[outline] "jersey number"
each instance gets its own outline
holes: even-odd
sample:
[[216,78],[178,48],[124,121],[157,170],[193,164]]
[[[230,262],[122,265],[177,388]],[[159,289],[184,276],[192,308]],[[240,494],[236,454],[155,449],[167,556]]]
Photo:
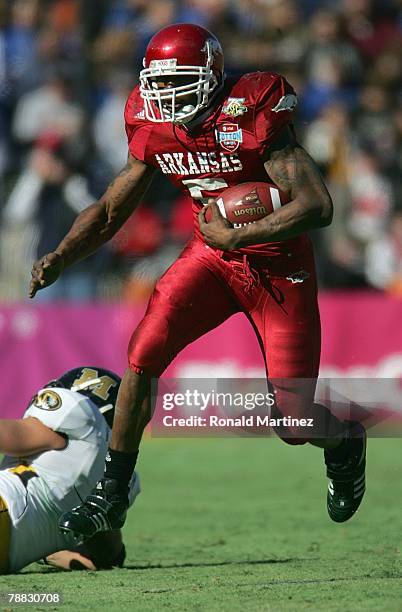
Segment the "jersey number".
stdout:
[[[200,200],[203,205],[208,204],[208,198],[204,197],[202,191],[211,191],[220,190],[228,188],[228,185],[224,179],[205,178],[195,179],[184,179],[182,182],[188,189],[192,198]],[[279,191],[276,187],[270,187],[270,193],[273,209],[276,210],[281,207],[281,201]],[[226,216],[222,200],[218,198],[217,203],[221,212],[224,217]]]
[[214,191],[224,189],[228,187],[227,183],[224,179],[216,178],[195,178],[191,179],[185,179],[182,181],[184,186],[188,188],[189,191],[192,198],[196,199],[201,200],[204,205],[206,205],[208,200],[202,193],[204,191]]

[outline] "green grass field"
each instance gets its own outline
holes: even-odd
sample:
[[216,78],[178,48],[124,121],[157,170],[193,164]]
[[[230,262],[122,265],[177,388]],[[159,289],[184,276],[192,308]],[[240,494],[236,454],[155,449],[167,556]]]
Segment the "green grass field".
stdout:
[[[401,547],[402,525],[401,440],[369,440],[368,461],[368,491],[359,512],[348,524],[336,525],[328,519],[325,506],[326,484],[321,451],[310,447],[290,447],[276,439],[149,439],[144,442],[139,465],[143,491],[129,515],[125,533],[128,556],[125,569],[93,573],[62,573],[49,568],[32,565],[19,575],[0,578],[0,591],[45,592],[60,591],[65,599],[61,610],[149,611],[170,610],[240,611],[285,610],[355,611],[360,610],[402,611],[402,572]],[[45,605],[28,609],[49,610],[58,608]],[[24,609],[7,605],[3,610]]]

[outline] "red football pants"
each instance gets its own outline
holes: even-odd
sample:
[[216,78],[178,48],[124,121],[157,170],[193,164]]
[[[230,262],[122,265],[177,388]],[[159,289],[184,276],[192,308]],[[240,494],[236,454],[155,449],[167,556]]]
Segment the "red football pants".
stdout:
[[[303,242],[303,252],[289,253],[271,258],[258,255],[236,256],[210,248],[198,239],[193,239],[185,248],[179,257],[158,281],[150,300],[145,316],[133,334],[129,344],[129,366],[133,371],[155,377],[159,376],[178,353],[187,345],[240,311],[246,314],[254,328],[265,360],[267,375],[276,394],[276,414],[298,418],[312,418],[316,378],[318,374],[320,351],[320,322],[317,301],[317,290],[313,252],[309,241]],[[299,428],[277,428],[277,433],[288,442],[294,444],[307,442],[312,429],[303,431]]]

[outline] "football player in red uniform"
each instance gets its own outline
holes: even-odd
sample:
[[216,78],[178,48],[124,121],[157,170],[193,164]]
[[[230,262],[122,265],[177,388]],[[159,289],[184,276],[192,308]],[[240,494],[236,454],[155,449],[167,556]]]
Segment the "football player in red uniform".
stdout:
[[[192,195],[195,230],[193,239],[156,285],[145,315],[129,342],[128,366],[120,386],[112,437],[104,478],[84,504],[61,518],[61,528],[89,537],[98,531],[122,527],[127,507],[127,485],[135,465],[143,431],[152,416],[151,379],[159,376],[181,349],[237,312],[244,312],[255,329],[265,359],[267,374],[276,393],[276,411],[281,415],[313,418],[318,428],[314,431],[282,427],[276,432],[290,444],[310,443],[323,448],[330,482],[327,495],[329,515],[339,523],[351,517],[361,502],[365,487],[365,432],[360,424],[338,421],[327,409],[314,403],[315,384],[318,373],[320,349],[320,327],[313,253],[306,231],[328,225],[332,218],[332,201],[313,161],[295,139],[291,116],[298,100],[292,88],[282,76],[269,72],[258,72],[231,79],[225,75],[222,49],[215,36],[200,26],[176,23],[156,33],[147,48],[139,83],[128,99],[125,115],[129,152],[127,164],[100,199],[83,211],[55,251],[44,256],[33,265],[30,295],[56,281],[63,269],[94,252],[117,232],[139,204],[156,170],[161,170],[172,182]],[[248,181],[274,182],[287,196],[290,202],[258,222],[234,229],[220,213],[214,200],[224,188]],[[212,218],[206,223],[205,210],[211,208]]]

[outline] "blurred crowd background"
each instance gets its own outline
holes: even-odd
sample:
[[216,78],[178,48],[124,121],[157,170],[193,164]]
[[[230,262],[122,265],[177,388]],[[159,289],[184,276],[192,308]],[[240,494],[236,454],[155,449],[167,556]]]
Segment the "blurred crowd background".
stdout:
[[[227,72],[236,73],[258,70],[272,70],[285,74],[300,96],[296,127],[300,140],[319,164],[334,200],[336,213],[332,226],[314,234],[321,288],[369,288],[402,296],[402,1],[396,0],[141,0],[0,0],[0,302],[26,299],[31,261],[54,248],[70,227],[77,213],[100,195],[126,161],[127,149],[123,117],[124,102],[136,83],[147,42],[158,29],[173,22],[193,22],[208,28],[220,38],[225,54]],[[38,294],[38,300],[145,300],[162,271],[172,262],[192,233],[192,217],[189,202],[160,175],[156,178],[141,207],[114,240],[95,255],[68,270],[56,284]]]

